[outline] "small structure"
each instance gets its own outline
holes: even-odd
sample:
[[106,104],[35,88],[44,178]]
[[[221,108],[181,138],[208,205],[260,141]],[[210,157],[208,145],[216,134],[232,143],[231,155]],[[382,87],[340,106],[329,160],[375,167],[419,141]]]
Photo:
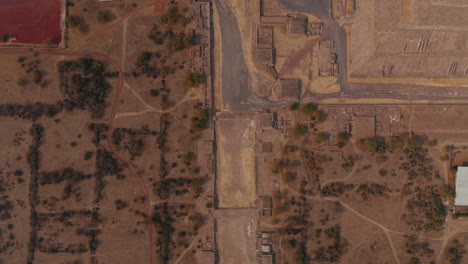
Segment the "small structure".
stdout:
[[355,0],[333,0],[331,1],[332,11],[332,16],[334,19],[338,19],[341,17],[349,15],[353,15],[355,12],[356,7],[354,6],[356,5]]
[[277,80],[279,77],[279,75],[274,66],[269,66],[268,68],[267,66],[267,71],[273,79]]
[[260,148],[260,153],[271,153],[273,149],[273,147],[272,142],[261,142],[260,146],[261,150]]
[[468,167],[463,166],[459,166],[457,169],[456,178],[456,187],[455,192],[456,190],[455,204],[454,202],[455,207],[455,211],[461,211],[465,212],[466,210],[468,213]]
[[307,35],[322,35],[322,30],[323,26],[322,23],[318,22],[314,22],[316,23],[308,23],[307,26]]
[[363,139],[373,137],[377,136],[376,135],[375,130],[376,132],[376,121],[375,116],[354,116],[353,120],[352,129],[351,133],[355,139]]
[[256,49],[256,62],[261,65],[270,66],[274,66],[275,63],[274,58],[274,48],[270,48],[262,49],[258,48],[260,49]]
[[260,264],[272,264],[276,263],[276,252],[275,254],[276,243],[272,242],[272,232],[262,231],[257,233],[257,256]]
[[262,218],[268,218],[272,216],[272,198],[268,196],[262,196],[260,200],[260,206],[261,210],[260,215]]
[[299,99],[300,81],[301,80],[295,79],[281,79],[280,82],[280,88],[281,90],[280,95],[280,99],[282,100],[295,101]]
[[274,129],[275,117],[274,113],[270,112],[263,112],[265,113],[261,113],[257,114],[257,128],[263,130],[270,130]]
[[257,33],[256,38],[257,48],[262,49],[274,48],[273,47],[273,27],[271,26],[258,26],[257,29]]
[[334,43],[330,40],[321,40],[319,43],[319,48],[322,49],[328,49],[332,50],[334,45]]
[[271,254],[267,254],[269,255],[262,255],[261,258],[261,264],[272,264],[274,263],[273,259],[273,255]]
[[338,76],[338,72],[337,55],[333,52],[334,48],[334,44],[332,41],[328,40],[321,40],[319,43],[318,58],[319,56],[319,76],[321,77],[334,76]]
[[207,56],[208,49],[208,45],[204,44],[205,45],[200,45],[195,47],[191,49],[190,54],[189,65],[191,69],[192,72],[196,72],[202,74],[206,72],[205,70],[208,66],[208,54]]
[[288,35],[290,37],[305,37],[307,34],[307,17],[301,15],[297,15],[296,14],[292,15],[289,15],[288,18],[288,25],[287,23]]

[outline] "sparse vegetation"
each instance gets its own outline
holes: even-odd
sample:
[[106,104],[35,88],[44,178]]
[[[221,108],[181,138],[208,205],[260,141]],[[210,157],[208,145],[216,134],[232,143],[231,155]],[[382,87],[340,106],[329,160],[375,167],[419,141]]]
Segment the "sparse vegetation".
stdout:
[[170,5],[166,10],[166,12],[160,19],[163,24],[176,24],[178,23],[184,26],[185,26],[190,23],[190,19],[186,17],[182,14],[179,12],[181,11],[177,5]]
[[303,104],[302,111],[305,114],[311,114],[315,112],[318,108],[316,107],[318,106],[312,103],[309,103],[304,105]]
[[324,122],[326,120],[327,116],[326,112],[325,112],[322,110],[317,110],[315,114],[316,121],[320,123]]
[[325,132],[321,132],[317,133],[315,137],[315,141],[318,143],[322,143],[328,141],[329,137],[329,134]]
[[308,128],[304,125],[299,124],[297,125],[293,128],[293,135],[297,137],[305,135],[308,131]]
[[406,218],[406,222],[411,226],[413,230],[422,231],[426,231],[441,230],[445,222],[445,218],[447,214],[446,208],[435,186],[430,186],[423,189],[416,189],[417,193],[411,198],[407,202],[407,206],[408,213]]
[[198,111],[198,115],[196,117],[192,118],[192,129],[196,131],[202,130],[206,128],[207,128],[209,121],[209,113],[207,109],[203,109]]
[[186,80],[187,84],[191,87],[194,87],[199,85],[203,83],[204,82],[204,78],[202,74],[196,73],[190,73],[186,76]]
[[385,139],[376,137],[374,138],[369,138],[364,140],[364,142],[369,152],[373,154],[376,153],[385,153],[386,149]]
[[99,11],[98,11],[97,15],[97,19],[99,23],[107,23],[113,21],[115,19],[115,15],[112,11],[108,10],[103,10]]
[[79,16],[73,15],[71,16],[67,16],[66,19],[66,23],[69,28],[76,28],[79,32],[83,33],[87,33],[89,29],[88,29],[89,27],[83,18]]
[[464,259],[464,256],[466,252],[464,245],[457,240],[458,239],[453,239],[455,240],[452,240],[448,249],[446,255],[445,259],[451,264],[462,264]]
[[289,108],[291,111],[295,111],[295,110],[299,109],[300,105],[298,102],[294,102],[296,103],[292,103],[289,107]]
[[89,110],[94,118],[99,118],[103,116],[106,105],[106,100],[111,90],[111,85],[107,82],[106,78],[115,75],[106,71],[107,67],[105,63],[91,58],[85,58],[83,57],[76,60],[72,60],[60,61],[58,64],[58,69],[60,76],[60,86],[65,97],[64,104],[66,110],[72,110],[75,108],[85,109]]

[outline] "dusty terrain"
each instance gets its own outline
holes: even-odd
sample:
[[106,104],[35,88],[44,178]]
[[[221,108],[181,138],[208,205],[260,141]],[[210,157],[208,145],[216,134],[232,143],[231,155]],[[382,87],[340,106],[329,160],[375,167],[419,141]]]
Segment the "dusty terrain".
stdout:
[[207,73],[206,54],[195,52],[203,49],[203,36],[192,39],[188,34],[194,29],[200,34],[207,34],[208,28],[200,22],[202,4],[192,4],[188,1],[166,5],[155,15],[155,2],[135,1],[128,3],[121,1],[102,3],[84,0],[68,2],[66,49],[55,48],[31,50],[18,47],[4,47],[0,52],[2,72],[0,79],[0,87],[2,92],[0,129],[3,136],[1,180],[1,263],[185,263],[189,258],[192,263],[213,261],[213,222],[208,213],[214,202],[206,194],[213,194],[212,171],[206,167],[212,150],[201,144],[212,137],[209,127],[210,88],[198,70]]
[[218,162],[218,172],[217,193],[219,193],[219,207],[224,208],[233,208],[252,207],[256,199],[255,172],[255,122],[251,115],[224,115],[218,117],[217,127],[218,129],[217,142],[219,159]]
[[[466,87],[466,5],[463,1],[413,0],[392,1],[372,0],[314,1],[298,0],[226,1],[114,1],[68,0],[64,42],[60,48],[47,45],[35,48],[5,45],[0,48],[0,188],[0,263],[152,263],[229,263],[376,263],[465,263],[468,238],[466,215],[453,210],[455,166],[466,165],[468,157]],[[266,27],[266,43],[258,43],[258,26]]]
[[[460,115],[461,111],[467,111],[467,106],[390,106],[399,108],[401,112],[399,131],[392,135],[385,134],[383,130],[377,129],[377,138],[385,141],[384,149],[370,150],[366,140],[352,136],[347,140],[338,135],[346,128],[338,121],[341,117],[332,113],[335,106],[324,106],[320,108],[329,114],[325,122],[310,121],[310,115],[306,115],[299,110],[294,111],[277,109],[279,117],[307,127],[306,133],[293,130],[283,135],[282,146],[274,148],[274,154],[263,154],[264,164],[260,185],[270,185],[273,180],[273,218],[261,221],[259,229],[276,231],[281,245],[276,253],[286,262],[294,262],[304,258],[315,261],[349,263],[371,263],[376,257],[386,263],[406,263],[413,257],[444,264],[446,245],[459,235],[465,236],[466,219],[454,217],[450,209],[451,198],[443,194],[442,189],[453,185],[453,172],[450,168],[451,161],[446,146],[453,145],[454,151],[462,159],[466,146],[462,139],[465,130],[463,126],[447,121],[449,116]],[[425,192],[434,192],[439,201],[442,215],[424,217],[409,207]],[[422,241],[416,243],[428,243],[431,254],[407,253],[408,235]],[[359,113],[376,114],[380,111],[368,106],[349,105],[343,108]],[[410,148],[417,152],[422,151],[423,159],[416,162],[407,154]],[[326,140],[319,143],[319,134],[326,132]],[[404,168],[407,161],[413,164],[414,171]],[[418,169],[420,162],[431,165],[424,169]],[[421,210],[439,210],[434,203],[433,208]],[[325,242],[325,250],[320,249]],[[336,144],[341,141],[344,145]]]

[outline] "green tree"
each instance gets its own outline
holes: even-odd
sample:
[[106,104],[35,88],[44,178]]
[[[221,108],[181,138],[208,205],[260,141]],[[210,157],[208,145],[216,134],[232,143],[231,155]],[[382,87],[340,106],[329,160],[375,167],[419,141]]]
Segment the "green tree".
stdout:
[[315,137],[315,141],[318,143],[322,143],[328,140],[329,138],[329,134],[325,132],[321,132],[317,133]]
[[301,136],[305,135],[308,131],[307,127],[304,125],[299,124],[297,125],[293,128],[293,134],[296,136]]
[[106,23],[114,20],[115,18],[115,16],[113,12],[109,10],[105,10],[103,11],[99,11],[97,14],[97,19],[99,23]]
[[300,105],[298,102],[294,102],[296,103],[292,103],[289,107],[290,110],[294,111],[298,109]]
[[157,96],[161,95],[160,94],[160,90],[158,89],[151,89],[150,91],[150,95],[154,97]]
[[199,85],[203,83],[204,82],[204,78],[202,74],[191,72],[193,73],[189,73],[186,77],[186,81],[187,83],[190,87],[194,87]]
[[317,109],[317,105],[316,105],[312,103],[309,103],[305,105],[302,108],[302,112],[305,114],[309,114],[314,113]]
[[1,41],[4,42],[8,42],[10,38],[11,37],[7,34],[3,34],[1,38]]
[[384,140],[380,138],[367,138],[369,139],[365,139],[364,142],[369,152],[374,153],[385,153],[386,149],[386,145]]
[[324,122],[326,120],[327,116],[326,112],[325,112],[322,110],[318,110],[316,113],[316,120],[321,123],[322,122]]

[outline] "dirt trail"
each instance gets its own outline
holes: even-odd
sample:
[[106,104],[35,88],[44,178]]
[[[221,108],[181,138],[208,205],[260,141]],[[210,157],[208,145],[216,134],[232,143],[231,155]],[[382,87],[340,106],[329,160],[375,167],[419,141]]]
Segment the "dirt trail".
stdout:
[[77,49],[78,51],[82,50],[93,42],[97,38],[101,36],[110,29],[121,22],[134,15],[150,7],[153,7],[155,3],[151,2],[135,10],[116,20],[111,23],[90,36],[87,41],[83,44]]
[[123,26],[122,41],[122,52],[121,63],[121,67],[124,73],[125,73],[126,67],[126,62],[127,38],[128,19],[125,19],[124,22]]
[[145,101],[141,97],[137,92],[130,88],[130,89],[135,95],[142,103],[142,104],[146,106],[146,109],[141,111],[136,112],[132,112],[118,113],[115,115],[114,120],[119,118],[126,117],[137,116],[152,112],[163,113],[170,113],[176,110],[179,106],[188,101],[191,101],[200,100],[200,97],[193,94],[189,92],[189,93],[185,94],[184,98],[183,98],[175,105],[165,110],[158,109],[150,105]]
[[[393,241],[390,236],[390,233],[400,235],[407,235],[408,233],[400,231],[392,230],[386,227],[380,223],[370,218],[359,212],[344,202],[339,199],[335,198],[320,197],[304,195],[297,191],[287,184],[283,184],[284,187],[297,195],[300,195],[312,200],[319,201],[331,201],[338,202],[344,207],[357,216],[366,221],[380,228],[385,234],[392,250],[396,263],[401,264],[394,246]],[[461,231],[463,231],[468,222],[463,224],[464,225],[459,225],[454,228],[450,223],[450,218],[447,224],[446,231],[442,237],[438,238],[429,237],[423,236],[418,236],[419,238],[436,241],[443,241],[443,244],[446,245],[449,238]],[[444,248],[442,248],[439,254],[442,254]],[[439,255],[439,259],[442,257]]]

